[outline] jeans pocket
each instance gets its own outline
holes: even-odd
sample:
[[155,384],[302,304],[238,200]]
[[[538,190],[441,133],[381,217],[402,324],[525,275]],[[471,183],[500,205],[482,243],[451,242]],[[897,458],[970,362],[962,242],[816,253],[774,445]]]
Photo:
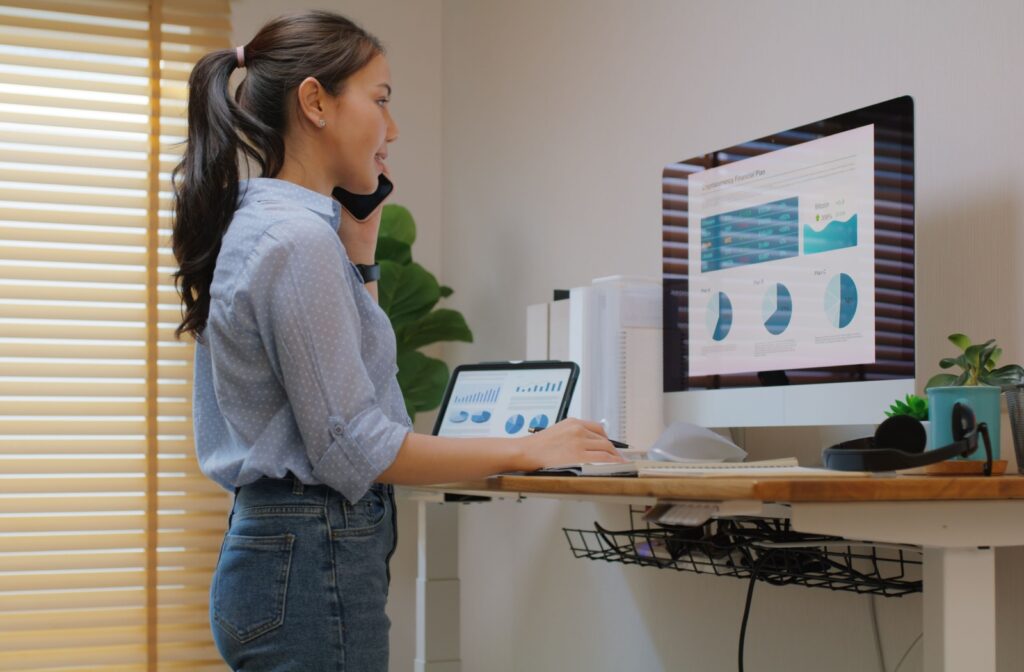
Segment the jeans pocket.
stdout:
[[363,536],[374,534],[389,517],[389,498],[384,490],[385,486],[374,483],[364,496],[357,502],[351,503],[346,500],[342,502],[344,520],[342,528],[332,530],[334,537]]
[[246,643],[284,624],[287,589],[295,536],[291,534],[272,536],[245,536],[228,534],[225,538],[214,579],[213,590],[213,616],[216,623],[239,642]]

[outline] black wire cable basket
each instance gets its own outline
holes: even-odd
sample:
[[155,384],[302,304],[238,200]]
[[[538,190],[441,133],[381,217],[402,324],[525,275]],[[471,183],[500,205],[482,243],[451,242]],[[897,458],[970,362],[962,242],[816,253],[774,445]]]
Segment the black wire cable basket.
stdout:
[[796,585],[892,597],[921,592],[922,549],[914,546],[854,541],[832,536],[793,532],[787,519],[745,517],[714,519],[697,526],[652,524],[637,519],[645,512],[631,507],[631,529],[610,530],[595,522],[593,530],[563,528],[574,557],[706,574],[750,579],[756,573],[755,580],[774,585]]

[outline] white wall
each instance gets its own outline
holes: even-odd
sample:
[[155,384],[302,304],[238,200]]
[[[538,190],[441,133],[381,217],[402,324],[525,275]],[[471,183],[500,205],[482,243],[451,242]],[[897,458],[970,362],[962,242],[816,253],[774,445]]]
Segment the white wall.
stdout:
[[[1009,362],[1023,358],[1024,310],[1018,308],[1024,219],[1024,101],[1019,74],[1024,54],[1024,4],[1016,0],[977,2],[900,1],[731,3],[588,0],[446,0],[443,4],[443,279],[456,290],[451,304],[466,315],[477,342],[445,346],[449,363],[523,356],[525,306],[550,298],[551,289],[578,286],[604,274],[660,274],[660,170],[670,162],[907,93],[915,97],[917,114],[918,338],[921,383],[938,370],[933,363],[950,351],[944,335],[963,329],[976,339],[999,337]],[[461,516],[463,670],[508,671],[733,669],[745,585],[738,581],[572,560],[559,528],[566,525],[626,524],[623,511],[590,505],[531,501],[466,507]],[[815,589],[756,587],[747,646],[748,670],[875,670],[867,599]],[[1002,553],[1000,589],[1000,669],[1011,670],[1024,655],[1018,636],[1021,583],[1012,576],[1021,556]],[[889,671],[921,629],[919,596],[879,603]],[[816,454],[818,434],[761,430],[747,432],[752,451]],[[909,656],[901,671],[921,669],[920,647]]]
[[[281,14],[305,8],[319,8],[338,12],[354,20],[384,42],[392,72],[393,95],[391,107],[399,128],[399,139],[389,148],[389,161],[396,186],[392,201],[409,207],[417,223],[418,236],[413,248],[413,258],[441,278],[441,0],[345,0],[296,4],[285,0],[231,0],[234,44],[246,44],[265,22]],[[392,575],[388,612],[392,620],[392,670],[411,671],[415,644],[414,616],[415,592],[416,507],[399,501],[399,544],[391,563]],[[434,414],[418,414],[415,420],[416,432],[430,433]],[[440,345],[424,349],[428,355],[440,357]]]

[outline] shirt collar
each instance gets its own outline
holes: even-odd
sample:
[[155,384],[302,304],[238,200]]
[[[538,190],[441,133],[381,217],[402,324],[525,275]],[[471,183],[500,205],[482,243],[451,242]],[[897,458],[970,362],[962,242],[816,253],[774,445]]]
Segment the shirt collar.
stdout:
[[311,190],[289,181],[275,178],[256,177],[241,181],[239,188],[242,205],[254,202],[287,202],[304,207],[322,218],[337,231],[340,224],[340,204],[336,199]]

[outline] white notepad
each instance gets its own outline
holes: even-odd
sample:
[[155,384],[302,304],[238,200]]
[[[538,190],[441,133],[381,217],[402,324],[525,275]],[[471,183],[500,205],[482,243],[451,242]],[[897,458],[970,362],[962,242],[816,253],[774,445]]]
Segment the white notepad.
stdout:
[[748,462],[690,463],[659,462],[653,463],[646,461],[639,464],[638,475],[642,477],[713,477],[726,478],[744,476],[793,478],[861,477],[872,476],[870,472],[847,472],[818,468],[800,467],[795,457],[782,459]]

